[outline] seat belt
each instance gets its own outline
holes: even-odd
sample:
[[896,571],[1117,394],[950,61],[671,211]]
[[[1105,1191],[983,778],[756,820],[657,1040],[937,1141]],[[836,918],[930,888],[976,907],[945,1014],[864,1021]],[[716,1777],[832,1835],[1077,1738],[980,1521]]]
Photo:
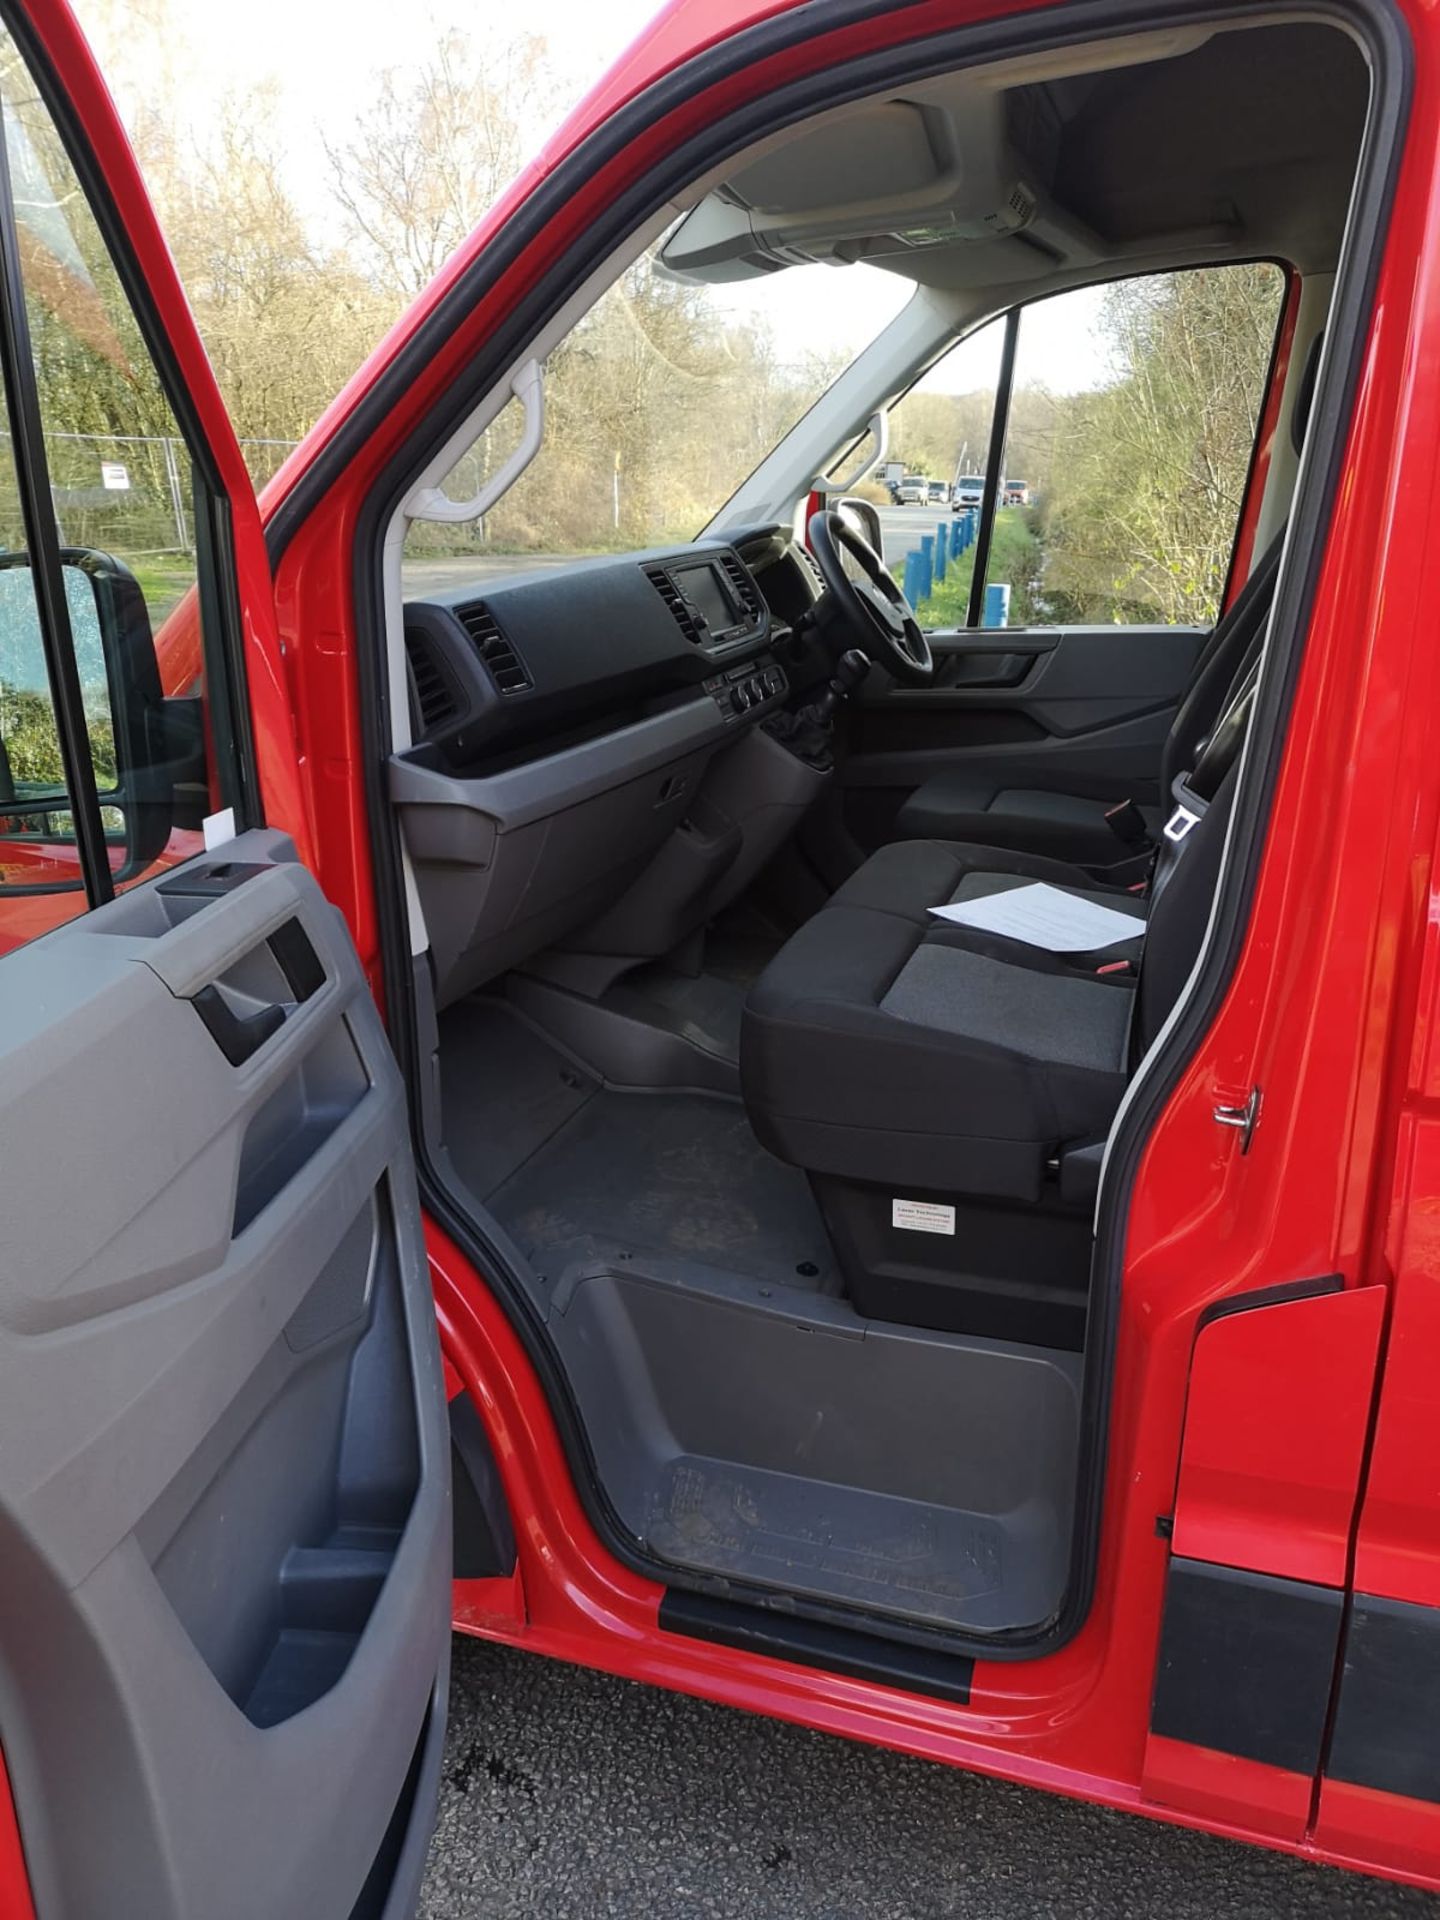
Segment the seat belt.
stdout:
[[1132,799],[1127,798],[1116,805],[1106,809],[1103,816],[1111,831],[1126,848],[1133,852],[1146,851],[1153,845],[1142,811]]

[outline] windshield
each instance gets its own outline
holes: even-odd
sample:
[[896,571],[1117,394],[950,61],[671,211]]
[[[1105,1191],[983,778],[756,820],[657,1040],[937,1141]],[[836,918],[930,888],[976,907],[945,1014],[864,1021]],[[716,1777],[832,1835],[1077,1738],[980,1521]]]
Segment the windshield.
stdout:
[[[910,281],[872,267],[795,267],[757,279],[714,285],[686,282],[658,264],[659,242],[624,273],[546,361],[544,442],[530,466],[482,520],[455,525],[413,522],[406,539],[404,577],[406,592],[438,591],[453,580],[502,575],[576,556],[688,543],[914,293]],[[443,490],[456,501],[474,497],[514,451],[524,424],[521,405],[513,400],[452,469]]]

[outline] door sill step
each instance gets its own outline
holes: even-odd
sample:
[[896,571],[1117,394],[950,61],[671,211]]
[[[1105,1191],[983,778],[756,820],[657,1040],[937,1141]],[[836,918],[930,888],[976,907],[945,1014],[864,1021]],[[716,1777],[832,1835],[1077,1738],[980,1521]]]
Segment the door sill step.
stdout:
[[793,1616],[768,1608],[670,1588],[661,1601],[658,1619],[662,1630],[712,1644],[722,1645],[962,1705],[969,1704],[974,1659],[896,1643],[862,1632]]

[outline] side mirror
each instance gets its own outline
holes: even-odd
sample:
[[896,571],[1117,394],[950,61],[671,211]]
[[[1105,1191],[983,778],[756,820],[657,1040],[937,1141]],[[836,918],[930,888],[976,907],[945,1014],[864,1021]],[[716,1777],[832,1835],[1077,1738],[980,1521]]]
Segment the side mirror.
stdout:
[[836,509],[862,536],[878,555],[883,558],[883,531],[878,508],[870,502],[855,496],[844,496],[836,504]]
[[[177,820],[177,797],[204,780],[204,736],[198,702],[165,700],[145,596],[133,573],[118,559],[95,550],[62,549],[63,578],[97,789],[107,840],[122,852],[115,866],[118,881],[141,871],[161,853]],[[28,554],[0,554],[0,841],[17,850],[74,840],[74,831],[41,638],[38,606]]]

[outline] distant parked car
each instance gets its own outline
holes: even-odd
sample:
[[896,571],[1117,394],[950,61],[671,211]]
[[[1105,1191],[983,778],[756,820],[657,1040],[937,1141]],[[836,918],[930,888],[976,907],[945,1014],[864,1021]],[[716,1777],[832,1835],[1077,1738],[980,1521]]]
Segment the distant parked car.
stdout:
[[959,512],[979,508],[982,503],[984,491],[984,476],[968,475],[962,477],[955,482],[951,497],[952,511]]
[[949,497],[949,489],[945,482],[931,480],[928,486],[928,497],[930,503],[945,504]]
[[1007,479],[1004,484],[1003,501],[1006,506],[1024,506],[1029,504],[1030,494],[1028,484],[1021,480]]
[[928,504],[930,483],[924,476],[906,475],[900,480],[896,494],[896,502],[901,505],[914,504]]

